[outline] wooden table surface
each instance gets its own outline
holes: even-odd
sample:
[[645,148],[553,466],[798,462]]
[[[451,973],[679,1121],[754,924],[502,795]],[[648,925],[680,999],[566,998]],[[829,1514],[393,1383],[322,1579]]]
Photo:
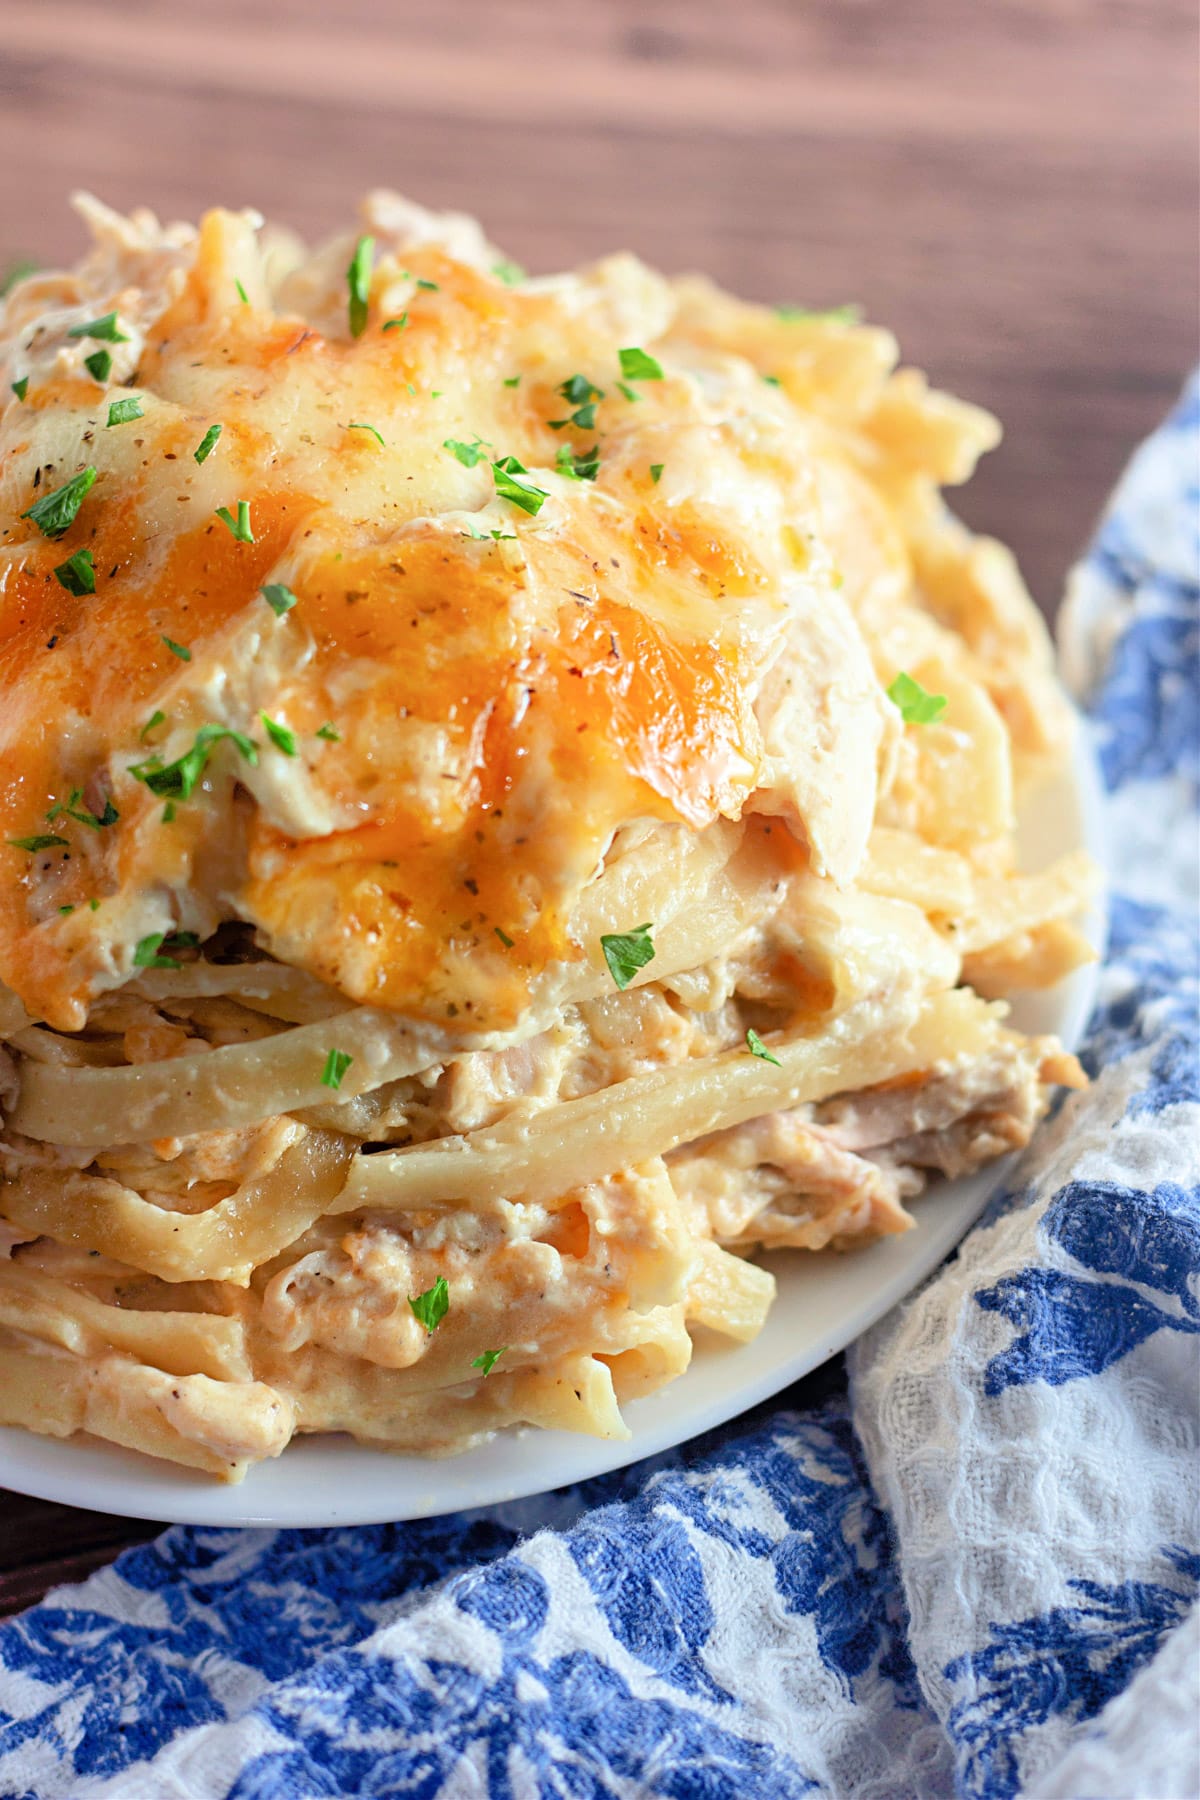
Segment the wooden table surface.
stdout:
[[[1013,543],[1042,606],[1053,611],[1066,573],[1131,448],[1169,404],[1196,351],[1196,27],[1192,0],[965,0],[554,0],[437,0],[201,0],[184,8],[167,0],[0,0],[0,261],[73,259],[82,241],[65,196],[82,185],[119,207],[142,203],[169,217],[193,217],[206,203],[251,204],[313,236],[343,226],[361,189],[386,183],[434,206],[477,211],[509,254],[540,272],[623,246],[670,270],[700,268],[750,297],[822,304],[858,299],[940,383],[995,409],[1008,433],[960,504],[967,519]],[[0,1497],[0,1609],[28,1605],[50,1581],[73,1578],[153,1528],[12,1497]]]

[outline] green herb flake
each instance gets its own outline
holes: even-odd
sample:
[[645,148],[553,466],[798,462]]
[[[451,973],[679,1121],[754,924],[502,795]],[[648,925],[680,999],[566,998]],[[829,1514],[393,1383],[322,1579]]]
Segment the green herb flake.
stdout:
[[516,389],[520,384],[521,380],[521,375],[519,374],[513,377],[504,379],[503,383],[504,387]]
[[68,905],[59,906],[57,910],[61,916],[69,916],[75,909],[73,905],[67,904]]
[[260,718],[265,729],[272,742],[286,755],[293,757],[297,755],[296,735],[286,726],[270,717],[264,712],[260,712]]
[[148,719],[139,732],[139,741],[144,742],[151,731],[164,722],[166,715],[160,710],[156,709]]
[[777,1067],[782,1067],[781,1061],[767,1049],[758,1033],[751,1028],[746,1031],[746,1043],[752,1055]]
[[346,271],[349,293],[348,313],[350,334],[357,339],[366,329],[368,314],[368,306],[374,250],[374,238],[365,234],[358,239],[352,259]]
[[615,984],[622,991],[628,987],[638,972],[654,959],[655,951],[650,934],[654,926],[648,923],[637,927],[626,933],[603,934],[600,940],[602,952]]
[[134,396],[110,403],[106,424],[108,428],[134,421],[144,416],[139,397]]
[[553,430],[560,430],[572,425],[584,431],[592,431],[595,427],[596,404],[604,398],[604,391],[578,372],[562,383],[556,391],[576,409],[568,418],[549,422]]
[[652,481],[656,486],[660,481],[665,465],[661,463],[649,465],[649,471]]
[[162,945],[167,934],[162,932],[149,934],[138,941],[134,951],[133,961],[135,966],[141,968],[178,970],[181,965],[175,958],[160,953]]
[[341,736],[331,723],[327,722],[320,727],[315,734],[318,738],[331,743],[341,742]]
[[566,444],[560,446],[556,455],[555,466],[557,472],[577,481],[596,481],[600,464],[599,447],[594,444],[590,450],[575,452]]
[[6,840],[11,846],[32,854],[46,849],[69,846],[70,841],[56,834],[37,834],[30,837]]
[[108,380],[112,367],[112,357],[110,351],[102,348],[86,356],[84,364],[88,371],[98,383],[103,385]]
[[514,940],[497,925],[494,929],[497,938],[505,949],[513,948]]
[[85,338],[115,343],[129,342],[128,336],[120,331],[117,321],[117,314],[115,310],[99,318],[80,324],[69,329],[66,335],[73,339]]
[[402,315],[391,318],[384,322],[381,331],[386,332],[394,330],[403,330],[408,326],[409,316],[406,310]]
[[782,387],[782,383],[780,377],[776,375],[763,373],[761,378],[764,383],[777,389]]
[[472,1360],[471,1367],[480,1369],[484,1377],[489,1376],[496,1364],[508,1347],[504,1346],[496,1350],[486,1351]]
[[193,454],[194,459],[197,464],[202,464],[208,458],[222,434],[223,427],[219,422],[209,427]]
[[106,796],[104,810],[99,816],[78,804],[82,799],[82,789],[74,789],[71,794],[68,801],[53,808],[47,816],[49,820],[61,813],[92,829],[99,830],[109,827],[119,819],[119,814],[110,796]]
[[289,587],[280,583],[271,583],[263,586],[260,591],[277,617],[283,616],[297,604],[297,597]]
[[408,1303],[414,1315],[428,1334],[432,1335],[449,1311],[449,1291],[446,1277],[439,1277],[431,1287],[416,1297],[408,1296]]
[[507,500],[531,516],[536,516],[548,497],[547,493],[530,483],[520,481],[517,477],[526,473],[523,465],[514,457],[510,455],[491,463],[496,492],[499,497]]
[[657,360],[649,355],[644,349],[637,347],[621,348],[618,353],[621,372],[626,381],[643,380],[655,380],[663,378],[663,369]]
[[24,402],[28,391],[29,381],[29,376],[27,375],[11,383],[11,390],[19,402]]
[[164,634],[160,639],[172,655],[185,662],[190,662],[192,658],[192,653],[190,649],[180,644]]
[[450,438],[443,441],[443,445],[464,467],[471,468],[488,459],[486,451],[480,447],[483,441],[478,439],[472,444]]
[[207,724],[198,731],[192,747],[174,762],[165,766],[156,758],[130,766],[129,773],[159,796],[168,799],[188,800],[206,769],[213,744],[224,739],[232,741],[243,758],[253,767],[258,761],[257,747],[252,740],[236,730],[215,724]]
[[69,593],[77,597],[95,593],[95,574],[92,552],[86,547],[76,552],[62,564],[55,567],[53,572],[60,585]]
[[322,1085],[334,1090],[338,1090],[346,1073],[354,1059],[349,1053],[336,1049],[331,1049],[328,1053],[320,1079]]
[[852,325],[861,321],[863,310],[859,304],[850,303],[827,309],[810,309],[788,303],[774,307],[775,316],[785,322],[822,322]]
[[912,677],[902,670],[887,689],[888,696],[899,709],[905,724],[923,725],[935,722],[944,711],[948,703],[946,696],[929,693]]
[[44,536],[53,539],[63,535],[76,518],[83,500],[97,479],[97,469],[89,465],[62,486],[36,501],[21,517],[30,519]]
[[623,382],[617,382],[616,387],[628,402],[636,403],[643,397]]
[[160,816],[160,823],[167,824],[173,822],[176,816],[176,808],[173,801],[167,801]]
[[376,439],[381,447],[386,447],[384,438],[377,428],[368,423],[350,421],[345,429],[369,432]]
[[249,503],[240,499],[237,503],[236,520],[228,508],[223,506],[215,510],[215,516],[222,520],[236,540],[243,543],[252,543],[256,541],[251,527]]
[[245,288],[240,279],[235,279],[235,288],[240,302],[245,305],[249,305],[249,297]]
[[509,259],[503,259],[493,265],[492,274],[503,283],[510,286],[516,285],[526,279],[528,272],[518,263]]
[[89,909],[93,912],[97,912],[100,908],[101,901],[97,898],[93,898],[88,901]]
[[424,278],[418,278],[416,281],[416,287],[420,290],[435,292],[440,291],[439,284]]

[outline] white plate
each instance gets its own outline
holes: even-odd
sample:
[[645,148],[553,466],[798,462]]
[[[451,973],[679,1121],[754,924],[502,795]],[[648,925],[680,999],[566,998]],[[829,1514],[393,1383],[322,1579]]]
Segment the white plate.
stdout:
[[[299,1527],[372,1523],[428,1516],[520,1498],[620,1468],[707,1431],[790,1385],[854,1340],[935,1269],[975,1221],[1013,1162],[1006,1158],[965,1179],[935,1184],[917,1204],[917,1228],[852,1254],[779,1252],[765,1259],[780,1288],[764,1330],[751,1345],[735,1346],[713,1340],[699,1344],[688,1372],[668,1387],[625,1408],[632,1439],[613,1443],[556,1431],[510,1431],[459,1457],[435,1461],[372,1450],[341,1436],[297,1438],[279,1459],[258,1465],[237,1487],[86,1437],[58,1441],[13,1429],[0,1429],[0,1482],[17,1493],[138,1518],[208,1525]],[[1082,729],[1073,770],[1030,805],[1020,833],[1024,864],[1032,869],[1081,844],[1104,866],[1100,789]],[[1086,968],[1049,994],[1023,996],[1014,1004],[1013,1021],[1026,1031],[1056,1034],[1073,1049],[1086,1024],[1095,992],[1095,968]],[[1104,919],[1098,910],[1086,927],[1095,946],[1103,950]]]

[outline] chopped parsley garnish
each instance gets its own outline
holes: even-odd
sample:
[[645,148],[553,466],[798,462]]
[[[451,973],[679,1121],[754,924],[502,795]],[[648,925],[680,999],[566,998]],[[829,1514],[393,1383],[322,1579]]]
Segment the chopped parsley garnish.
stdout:
[[128,336],[120,331],[117,321],[117,314],[115,310],[99,318],[80,324],[69,329],[66,335],[72,339],[86,338],[115,343],[129,342]]
[[642,397],[633,389],[623,382],[617,382],[616,385],[620,393],[624,396],[627,401],[635,403],[641,400]]
[[106,423],[108,428],[137,420],[144,416],[139,398],[135,396],[115,401],[110,404]]
[[240,279],[235,279],[235,288],[239,299],[242,304],[249,305],[249,297],[245,288]]
[[140,968],[177,970],[182,966],[177,959],[167,955],[160,954],[161,947],[168,934],[159,931],[143,937],[136,945],[133,958],[134,965]]
[[222,433],[223,427],[219,422],[209,427],[193,454],[194,459],[197,464],[202,464],[208,457],[216,445]]
[[320,739],[329,742],[336,743],[341,741],[341,736],[331,723],[324,723],[317,731],[315,735]]
[[408,1303],[414,1315],[428,1334],[432,1335],[449,1311],[449,1291],[446,1277],[439,1277],[431,1287],[417,1297],[408,1296]]
[[562,384],[556,391],[576,409],[568,418],[549,422],[552,429],[561,430],[573,425],[584,431],[592,431],[595,427],[596,404],[604,398],[604,391],[592,383],[581,374],[575,374]]
[[215,516],[222,520],[237,541],[245,543],[255,543],[255,538],[251,527],[249,503],[241,499],[237,504],[236,520],[228,508],[223,506],[215,510]]
[[494,929],[497,937],[503,947],[507,949],[513,947],[514,940],[497,925]]
[[161,640],[172,655],[185,662],[190,662],[192,658],[192,653],[190,649],[180,644],[164,634]]
[[95,898],[91,898],[88,903],[89,909],[93,912],[99,911],[101,903],[99,899]]
[[44,536],[52,539],[62,536],[74,521],[82,503],[97,478],[96,467],[88,466],[61,487],[45,495],[33,504],[21,517],[30,519]]
[[346,271],[349,292],[348,315],[351,335],[355,338],[361,336],[367,325],[369,295],[374,249],[374,238],[365,234],[358,239],[352,259]]
[[353,1058],[349,1053],[336,1049],[332,1049],[328,1052],[321,1078],[321,1084],[334,1090],[339,1089],[345,1074],[353,1062]]
[[615,984],[621,990],[626,989],[639,971],[654,959],[655,951],[651,938],[652,925],[647,923],[624,933],[602,935],[600,941],[604,957]]
[[852,303],[826,309],[810,309],[791,304],[778,305],[774,310],[777,317],[786,322],[825,322],[847,324],[855,324],[862,319],[862,306]]
[[61,916],[69,916],[75,909],[72,904],[58,906],[58,911]]
[[492,273],[499,280],[507,285],[515,285],[526,279],[526,270],[518,263],[509,259],[503,259],[492,266]]
[[656,486],[660,481],[665,465],[661,463],[649,465],[649,471],[653,482]]
[[267,602],[277,616],[282,616],[297,604],[297,597],[289,587],[280,583],[271,583],[263,586],[260,591]]
[[68,847],[69,840],[55,834],[39,834],[30,837],[7,840],[10,845],[28,853],[35,853],[54,847]]
[[159,725],[165,722],[165,714],[160,710],[156,709],[148,719],[139,732],[139,741],[144,742],[149,733]]
[[782,388],[782,383],[780,377],[776,375],[764,373],[761,377],[762,381],[766,384],[776,388]]
[[782,1067],[780,1060],[767,1049],[758,1033],[751,1028],[746,1031],[746,1043],[752,1055],[778,1067]]
[[76,552],[62,564],[57,566],[53,572],[60,585],[68,592],[77,597],[95,592],[95,575],[92,552],[84,547]]
[[386,447],[384,438],[377,428],[368,423],[352,421],[348,423],[346,429],[366,431],[376,438],[381,447]]
[[393,330],[402,330],[406,328],[408,323],[408,314],[406,310],[402,315],[391,318],[384,322],[382,329],[384,333]]
[[480,447],[483,441],[478,439],[472,444],[450,438],[443,441],[443,445],[464,467],[471,468],[488,459],[486,450]]
[[663,370],[658,361],[640,347],[626,347],[618,351],[622,376],[628,381],[663,379]]
[[887,689],[888,696],[899,709],[906,724],[927,724],[936,721],[947,707],[947,700],[945,696],[929,693],[912,677],[902,670]]
[[112,357],[110,351],[102,348],[86,356],[83,363],[89,372],[98,383],[103,384],[107,381],[112,369]]
[[595,480],[600,466],[599,446],[594,444],[590,450],[573,452],[570,446],[564,444],[559,447],[555,462],[556,471],[574,480]]
[[526,473],[524,466],[512,455],[491,462],[496,492],[499,497],[506,499],[531,516],[535,516],[540,510],[548,496],[546,492],[529,483],[520,481],[517,477]]
[[295,734],[287,727],[260,711],[260,719],[269,737],[284,754],[295,757],[297,750]]
[[480,1369],[484,1377],[490,1374],[498,1361],[508,1347],[504,1346],[499,1349],[490,1351],[486,1351],[472,1360],[471,1367]]
[[26,375],[11,383],[11,390],[20,403],[25,401],[28,390],[30,376]]
[[198,731],[192,747],[173,763],[163,766],[157,758],[130,766],[129,773],[142,782],[154,793],[163,798],[188,800],[205,771],[213,744],[222,739],[230,739],[245,760],[253,766],[258,762],[258,750],[253,741],[236,730],[215,724],[207,724]]
[[103,813],[98,815],[76,803],[82,801],[82,790],[77,788],[72,791],[67,802],[55,804],[47,814],[47,821],[52,822],[58,815],[63,814],[95,830],[103,829],[117,822],[119,814],[112,801],[111,796],[106,796]]
[[521,375],[519,374],[513,377],[504,379],[503,385],[508,388],[515,388],[519,386],[521,379]]
[[417,278],[416,282],[416,286],[419,290],[432,291],[439,291],[439,284],[424,278]]
[[161,816],[161,823],[169,823],[173,822],[176,816],[176,808],[173,801],[167,801],[163,809]]

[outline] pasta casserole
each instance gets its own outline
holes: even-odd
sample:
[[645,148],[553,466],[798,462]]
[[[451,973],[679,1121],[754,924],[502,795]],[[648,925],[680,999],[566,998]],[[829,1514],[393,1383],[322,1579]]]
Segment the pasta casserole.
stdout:
[[76,270],[26,275],[0,306],[0,1422],[60,1436],[82,1431],[234,1481],[298,1433],[345,1432],[368,1444],[439,1455],[521,1423],[623,1437],[622,1404],[681,1375],[700,1332],[751,1340],[775,1290],[758,1249],[850,1250],[912,1226],[908,1205],[934,1174],[959,1175],[1027,1141],[1055,1086],[1083,1081],[1073,1057],[1007,1026],[1005,994],[1053,984],[1091,953],[1074,922],[1093,880],[1082,856],[1023,873],[1014,834],[1022,799],[1061,764],[1071,731],[1043,627],[1006,549],[960,526],[939,498],[998,437],[993,419],[897,365],[894,339],[850,314],[742,304],[699,278],[668,280],[626,254],[553,278],[525,278],[468,220],[374,193],[355,231],[314,252],[250,213],[210,212],[195,229],[78,201],[94,243]]

